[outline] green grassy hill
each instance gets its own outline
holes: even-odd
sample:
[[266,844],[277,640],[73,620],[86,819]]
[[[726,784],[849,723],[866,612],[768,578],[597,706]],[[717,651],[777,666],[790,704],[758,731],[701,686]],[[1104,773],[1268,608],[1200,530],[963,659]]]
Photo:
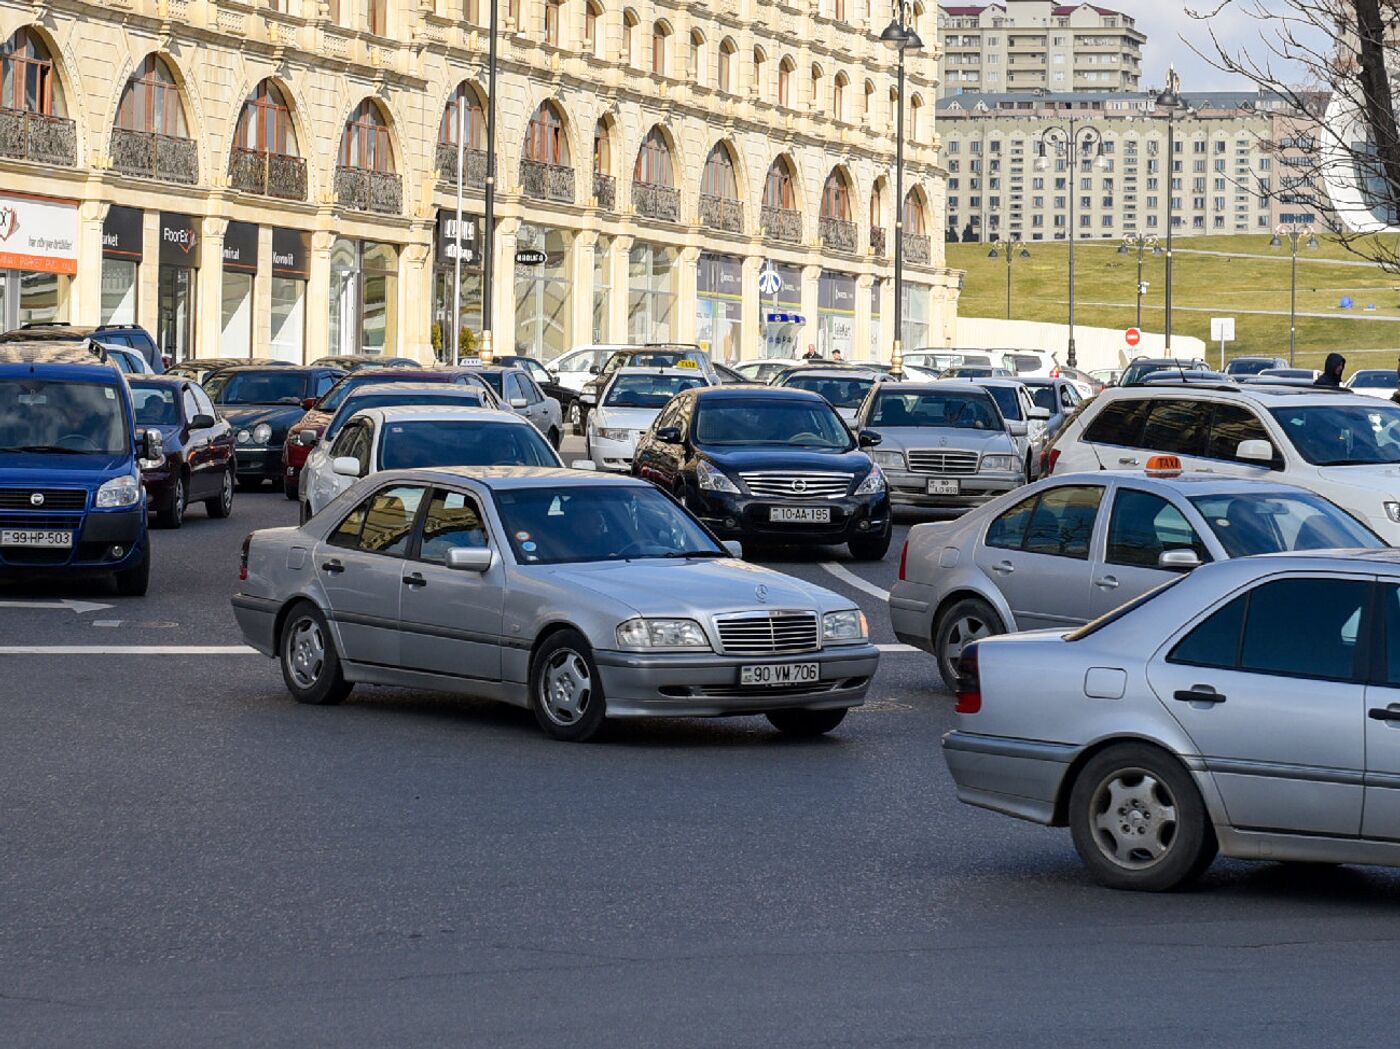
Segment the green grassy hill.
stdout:
[[[1290,257],[1287,249],[1269,249],[1269,235],[1178,238],[1174,246],[1173,332],[1208,340],[1211,316],[1235,316],[1237,340],[1226,348],[1229,356],[1250,353],[1287,355]],[[1400,277],[1365,261],[1336,242],[1322,237],[1317,251],[1300,248],[1298,266],[1297,364],[1317,368],[1328,351],[1339,350],[1348,356],[1348,367],[1393,367],[1400,352]],[[1119,255],[1116,241],[1080,241],[1076,246],[1076,323],[1121,329],[1133,325],[1136,315],[1136,255]],[[1065,323],[1067,317],[1068,244],[1061,242],[1029,242],[1030,257],[1013,261],[1012,319]],[[1006,317],[1006,264],[1004,258],[989,259],[987,244],[948,244],[948,266],[968,271],[958,308],[961,316]],[[1143,301],[1143,328],[1161,332],[1164,321],[1164,256],[1145,255],[1143,277],[1151,285]],[[1338,305],[1347,295],[1356,301],[1350,311]],[[1208,357],[1217,361],[1218,343]]]

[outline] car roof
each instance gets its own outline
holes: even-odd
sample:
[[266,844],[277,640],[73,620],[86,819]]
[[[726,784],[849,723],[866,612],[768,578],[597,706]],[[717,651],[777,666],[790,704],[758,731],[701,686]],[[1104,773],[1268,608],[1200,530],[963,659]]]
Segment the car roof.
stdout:
[[626,366],[618,369],[613,375],[614,380],[619,377],[626,376],[652,376],[693,378],[708,379],[702,370],[695,368],[655,367]]
[[465,393],[478,396],[482,396],[482,389],[479,385],[442,382],[416,382],[411,381],[392,383],[371,383],[359,385],[346,395],[346,402],[354,398],[376,393],[392,393],[396,395],[407,393],[421,393],[442,397],[461,396]]
[[241,365],[227,368],[221,368],[219,372],[230,373],[243,373],[273,371],[280,373],[307,373],[331,370],[337,370],[326,366],[311,365],[307,366],[269,365]]
[[[862,369],[858,366],[835,366],[823,365],[819,366],[795,368],[788,371],[784,378],[789,378],[807,375],[838,378],[873,378],[875,373],[871,369]],[[864,370],[866,375],[859,374]]]
[[1317,494],[1280,480],[1269,478],[1253,478],[1235,477],[1192,471],[1186,471],[1176,476],[1153,476],[1142,471],[1101,470],[1089,472],[1053,475],[1053,480],[1076,479],[1078,483],[1097,483],[1105,478],[1130,482],[1136,487],[1151,491],[1166,492],[1174,491],[1193,496],[1215,495],[1248,492],[1254,494]]
[[624,475],[555,467],[489,466],[449,466],[386,471],[371,475],[378,481],[421,480],[431,482],[435,480],[448,482],[467,480],[475,481],[492,490],[504,490],[546,487],[592,487],[601,486],[654,488],[650,482]]
[[964,379],[952,381],[962,381],[985,387],[1012,387],[1023,386],[1026,384],[1021,379],[1010,376],[970,376]]
[[753,384],[745,383],[697,387],[684,391],[676,396],[703,397],[707,399],[752,399],[756,396],[798,398],[818,401],[825,404],[827,400],[814,392],[791,387],[778,387],[762,384]]
[[105,350],[94,351],[90,344],[79,341],[61,345],[52,342],[38,341],[0,344],[0,364],[22,365],[40,364],[100,365],[106,368]]
[[397,422],[438,422],[456,419],[465,419],[486,423],[530,426],[529,421],[515,413],[494,408],[457,405],[442,405],[438,406],[379,406],[359,410],[354,414],[375,417],[384,423]]
[[130,385],[137,386],[174,386],[194,382],[189,377],[182,375],[173,375],[165,373],[136,373],[128,376],[127,380]]

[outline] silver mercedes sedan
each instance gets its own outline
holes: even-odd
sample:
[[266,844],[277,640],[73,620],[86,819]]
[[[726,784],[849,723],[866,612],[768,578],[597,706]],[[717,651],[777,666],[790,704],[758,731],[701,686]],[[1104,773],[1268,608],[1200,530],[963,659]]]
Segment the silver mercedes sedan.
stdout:
[[763,714],[783,733],[813,736],[836,728],[849,708],[862,703],[879,662],[864,615],[845,597],[739,559],[737,544],[721,544],[683,508],[646,481],[553,468],[454,467],[382,472],[359,481],[302,527],[259,530],[247,538],[233,607],[247,644],[280,662],[287,689],[301,703],[337,704],[359,683],[463,693],[531,708],[542,729],[557,739],[581,741],[593,737],[608,718]]
[[1159,891],[1181,886],[1203,872],[1218,851],[1237,859],[1400,865],[1400,551],[1387,549],[1241,558],[1207,565],[1072,633],[1040,632],[985,639],[969,647],[961,657],[956,729],[944,737],[944,754],[962,802],[1044,824],[1069,827],[1079,855],[1095,879],[1110,887]]

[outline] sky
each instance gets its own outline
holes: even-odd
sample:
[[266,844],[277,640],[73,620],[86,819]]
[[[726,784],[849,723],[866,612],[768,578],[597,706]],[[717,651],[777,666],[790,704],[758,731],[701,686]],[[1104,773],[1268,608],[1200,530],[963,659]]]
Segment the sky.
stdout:
[[1261,34],[1271,31],[1269,25],[1247,12],[1260,9],[1276,13],[1287,11],[1287,0],[1112,0],[1098,0],[1105,6],[1117,9],[1135,18],[1138,29],[1148,35],[1144,58],[1143,87],[1160,88],[1164,83],[1168,63],[1175,64],[1185,91],[1218,90],[1230,88],[1249,89],[1252,85],[1242,78],[1232,76],[1212,67],[1205,59],[1193,52],[1189,44],[1208,55],[1215,53],[1206,25],[1189,13],[1219,11],[1208,21],[1223,47],[1232,50],[1252,48],[1258,59],[1272,58]]

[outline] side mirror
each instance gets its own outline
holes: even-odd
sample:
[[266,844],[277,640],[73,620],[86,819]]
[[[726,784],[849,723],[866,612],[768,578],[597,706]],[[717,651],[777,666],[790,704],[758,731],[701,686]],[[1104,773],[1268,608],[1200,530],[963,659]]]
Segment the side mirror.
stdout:
[[319,398],[311,397],[302,399],[301,403],[301,407],[308,411],[313,409],[319,401]]
[[1239,443],[1236,450],[1236,457],[1242,461],[1272,464],[1274,456],[1274,450],[1269,441],[1258,439],[1250,439]]
[[147,429],[144,433],[142,439],[142,458],[152,461],[158,461],[164,459],[164,445],[162,435],[156,429]]
[[191,428],[200,429],[210,428],[216,425],[216,421],[214,417],[203,413],[194,415],[189,424]]
[[1202,561],[1194,550],[1187,548],[1181,548],[1165,551],[1159,556],[1158,567],[1165,570],[1178,571],[1190,571],[1200,566]]
[[1031,408],[1028,414],[1030,419],[1035,420],[1048,420],[1051,414],[1048,409],[1036,406]]
[[588,472],[596,472],[598,469],[596,462],[588,459],[576,459],[570,463],[570,468],[576,470]]
[[682,444],[682,434],[678,427],[669,426],[660,428],[654,433],[657,440],[663,443],[677,445]]
[[319,441],[319,437],[315,430],[308,429],[298,431],[296,440],[298,444],[305,447],[309,447],[314,445]]
[[335,458],[332,463],[332,470],[335,475],[351,478],[359,478],[361,474],[360,462],[357,458],[350,456],[341,456]]
[[1013,437],[1023,437],[1027,436],[1029,428],[1027,422],[1019,420],[1008,420],[1006,423],[1006,431]]
[[525,408],[528,404],[527,398],[522,397],[514,397],[509,400],[509,406],[514,409],[520,409]]
[[875,431],[867,429],[862,429],[858,434],[858,442],[860,447],[865,448],[872,448],[880,445],[883,441],[882,435]]
[[600,366],[596,364],[590,364],[588,367],[588,373],[591,375],[598,375],[600,372]]
[[493,552],[487,548],[454,547],[448,550],[446,556],[446,566],[453,570],[481,573],[486,572],[491,566],[493,562]]
[[743,549],[740,541],[730,540],[725,540],[721,544],[733,559],[742,560],[743,556]]

